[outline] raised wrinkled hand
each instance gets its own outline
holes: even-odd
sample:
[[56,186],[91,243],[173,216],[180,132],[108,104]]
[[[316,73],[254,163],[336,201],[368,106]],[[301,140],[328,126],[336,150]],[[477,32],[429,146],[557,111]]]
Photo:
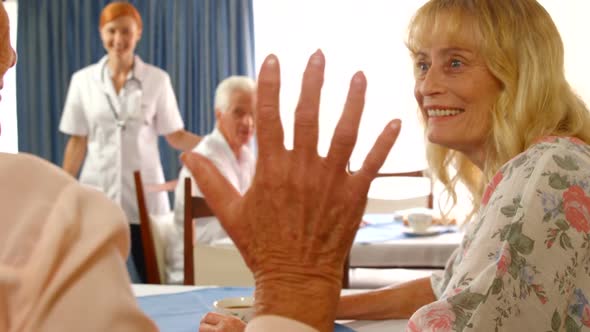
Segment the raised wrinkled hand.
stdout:
[[310,57],[304,73],[300,97],[295,113],[294,146],[292,150],[285,149],[279,111],[280,70],[278,60],[273,54],[267,57],[261,68],[258,81],[256,126],[259,146],[259,155],[252,185],[243,198],[206,158],[194,153],[184,154],[182,159],[195,178],[208,203],[241,253],[256,278],[256,314],[278,314],[296,319],[322,330],[331,330],[340,288],[343,262],[351,246],[362,216],[370,183],[383,163],[400,130],[400,120],[393,120],[384,129],[366,158],[361,169],[353,175],[346,173],[346,166],[355,145],[364,102],[366,80],[362,72],[358,72],[352,77],[343,112],[334,133],[328,155],[324,158],[317,154],[319,105],[325,62],[323,54],[319,50]]

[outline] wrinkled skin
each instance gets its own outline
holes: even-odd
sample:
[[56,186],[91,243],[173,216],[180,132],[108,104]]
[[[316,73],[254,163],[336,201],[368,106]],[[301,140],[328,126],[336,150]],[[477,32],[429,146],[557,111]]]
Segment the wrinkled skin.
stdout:
[[243,321],[236,317],[213,312],[208,312],[203,318],[200,323],[199,332],[241,332],[245,330],[246,325]]
[[355,145],[366,92],[366,79],[361,72],[356,73],[351,80],[349,91],[341,118],[335,130],[327,157],[321,157],[317,154],[319,105],[325,62],[323,54],[319,50],[311,56],[304,74],[300,97],[295,113],[294,150],[285,150],[279,110],[280,70],[278,60],[274,55],[268,56],[261,68],[258,81],[256,126],[258,130],[259,154],[255,176],[249,191],[242,197],[207,159],[195,153],[185,153],[181,159],[191,171],[210,206],[240,251],[256,279],[255,306],[257,316],[271,314],[292,318],[324,331],[332,331],[341,285],[342,267],[360,223],[370,183],[383,163],[400,130],[400,120],[393,120],[385,128],[367,156],[361,169],[353,175],[346,173],[346,166]]

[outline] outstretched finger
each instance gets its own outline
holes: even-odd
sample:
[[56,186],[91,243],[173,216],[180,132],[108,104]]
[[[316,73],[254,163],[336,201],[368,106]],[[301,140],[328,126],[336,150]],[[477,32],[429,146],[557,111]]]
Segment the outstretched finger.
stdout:
[[371,150],[369,152],[365,159],[361,168],[357,174],[372,179],[377,175],[377,173],[385,161],[390,151],[398,136],[401,129],[401,121],[397,119],[389,122],[377,139]]
[[201,322],[204,323],[215,325],[222,321],[226,316],[219,313],[213,312],[209,312],[202,318]]
[[214,164],[207,158],[197,153],[189,152],[182,154],[181,159],[184,164],[190,171],[205,199],[211,209],[226,229],[232,226],[226,225],[228,218],[224,218],[227,211],[226,207],[230,205],[241,197],[240,195],[227,179],[223,176]]
[[278,151],[284,149],[283,140],[284,135],[280,118],[279,105],[280,79],[280,67],[278,59],[275,55],[271,54],[266,58],[261,67],[258,78],[257,89],[256,126],[258,140],[258,145],[261,157],[273,155]]
[[362,72],[357,72],[351,80],[348,94],[344,109],[334,133],[327,157],[327,160],[337,168],[344,168],[351,155],[358,136],[358,129],[364,105],[366,88],[366,78]]
[[222,327],[216,324],[211,324],[203,322],[201,322],[199,326],[199,328],[198,332],[223,332]]
[[217,327],[214,325],[208,323],[202,322],[201,322],[199,326],[199,328],[198,332],[217,332],[219,331]]
[[318,117],[321,89],[323,84],[324,78],[325,58],[321,50],[317,50],[309,59],[306,69],[303,75],[302,85],[299,99],[295,114],[294,141],[294,150],[300,150],[308,153],[317,154],[318,131]]

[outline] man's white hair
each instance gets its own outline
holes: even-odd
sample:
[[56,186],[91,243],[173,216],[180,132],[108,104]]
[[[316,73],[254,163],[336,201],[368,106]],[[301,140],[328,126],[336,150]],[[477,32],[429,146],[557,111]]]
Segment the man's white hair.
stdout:
[[230,76],[219,83],[216,90],[215,97],[214,105],[215,109],[221,112],[226,112],[229,104],[230,100],[232,94],[237,91],[254,93],[256,88],[256,83],[252,78],[245,76]]

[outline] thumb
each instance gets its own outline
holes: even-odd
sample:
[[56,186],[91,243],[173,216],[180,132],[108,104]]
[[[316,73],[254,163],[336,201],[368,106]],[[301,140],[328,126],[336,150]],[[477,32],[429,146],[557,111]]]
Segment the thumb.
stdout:
[[225,220],[224,215],[228,212],[225,208],[241,197],[231,183],[224,177],[216,166],[207,158],[195,152],[186,152],[181,155],[180,159],[190,172],[195,180],[207,203],[216,216],[221,220]]

